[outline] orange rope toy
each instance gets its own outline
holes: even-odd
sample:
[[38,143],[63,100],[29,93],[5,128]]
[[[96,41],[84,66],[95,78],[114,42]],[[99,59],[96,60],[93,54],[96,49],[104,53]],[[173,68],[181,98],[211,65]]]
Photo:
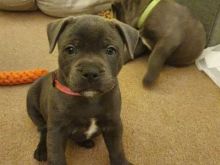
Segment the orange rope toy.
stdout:
[[48,73],[48,71],[44,69],[33,69],[35,70],[19,71],[6,71],[0,72],[0,86],[10,86],[14,85],[23,84],[31,83],[40,77],[43,76]]

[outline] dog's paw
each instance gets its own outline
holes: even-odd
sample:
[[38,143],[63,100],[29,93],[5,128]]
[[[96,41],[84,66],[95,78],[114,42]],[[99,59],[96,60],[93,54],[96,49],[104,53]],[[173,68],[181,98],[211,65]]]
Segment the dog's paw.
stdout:
[[39,161],[46,161],[47,159],[47,153],[46,146],[40,145],[39,145],[35,151],[34,154],[34,158]]
[[142,81],[143,86],[146,87],[150,87],[154,84],[154,80],[156,79],[154,79],[149,76],[145,75]]
[[134,165],[130,162],[127,161],[123,164],[121,165]]
[[85,148],[89,149],[94,147],[95,146],[95,142],[94,141],[90,139],[91,140],[86,140],[82,142],[77,142],[78,145]]
[[135,165],[130,162],[126,160],[119,160],[111,162],[111,165]]
[[129,162],[128,161],[127,165],[135,165],[133,164]]

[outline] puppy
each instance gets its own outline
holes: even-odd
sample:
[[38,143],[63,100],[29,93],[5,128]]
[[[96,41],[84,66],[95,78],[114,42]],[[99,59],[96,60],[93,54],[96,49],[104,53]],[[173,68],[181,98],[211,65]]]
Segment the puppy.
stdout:
[[[184,7],[172,0],[114,0],[112,6],[115,17],[121,21],[126,23],[138,29],[140,33],[141,39],[139,43],[135,52],[135,58],[142,54],[147,50],[146,48],[150,49],[151,51],[148,63],[148,69],[143,79],[143,84],[147,86],[151,85],[158,76],[164,64],[168,64],[174,66],[184,66],[192,64],[195,60],[201,53],[204,48],[206,41],[204,27],[198,20],[193,17],[188,8]],[[152,8],[146,17],[143,16],[151,6]]]
[[122,141],[122,124],[120,116],[121,106],[121,99],[117,76],[124,62],[124,47],[127,47],[129,53],[133,54],[134,50],[139,38],[138,31],[125,24],[115,20],[108,20],[98,16],[93,16],[85,15],[76,17],[69,17],[49,24],[47,30],[51,53],[54,49],[57,42],[58,44],[59,55],[58,59],[59,67],[56,71],[52,72],[35,82],[33,86],[29,89],[27,97],[27,111],[31,119],[38,129],[40,133],[40,140],[33,157],[39,161],[48,161],[48,165],[66,165],[65,154],[66,139],[70,138],[80,145],[89,148],[94,146],[92,138],[102,133],[108,150],[111,165],[131,165],[125,156]]

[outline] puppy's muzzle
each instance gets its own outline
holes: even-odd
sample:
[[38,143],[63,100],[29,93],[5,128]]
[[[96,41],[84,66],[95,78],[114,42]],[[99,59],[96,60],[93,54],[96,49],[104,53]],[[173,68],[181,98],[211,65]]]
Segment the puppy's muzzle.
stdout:
[[77,68],[77,71],[81,77],[84,81],[88,81],[90,83],[94,82],[99,81],[102,76],[104,73],[105,72],[103,68],[92,63],[82,63],[84,64],[80,64]]

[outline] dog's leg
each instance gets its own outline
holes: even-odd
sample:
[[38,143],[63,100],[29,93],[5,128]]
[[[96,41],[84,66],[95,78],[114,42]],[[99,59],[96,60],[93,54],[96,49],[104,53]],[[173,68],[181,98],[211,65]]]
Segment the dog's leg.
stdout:
[[40,141],[37,147],[37,148],[34,153],[34,158],[39,161],[46,161],[47,159],[47,150],[46,143],[47,129],[45,128],[44,130],[40,130]]
[[46,138],[47,132],[46,123],[42,116],[39,112],[35,107],[30,105],[30,106],[28,105],[27,107],[28,113],[31,119],[36,126],[37,126],[40,133],[40,140],[38,145],[34,153],[34,158],[39,161],[46,161],[47,159],[47,155],[46,142]]
[[165,63],[167,58],[171,56],[174,50],[177,48],[178,42],[174,42],[176,41],[171,37],[166,37],[168,38],[164,38],[158,41],[154,47],[152,52],[150,55],[148,62],[148,70],[144,77],[143,81],[143,85],[146,86],[147,86],[151,85],[154,81],[159,75],[162,68]]
[[111,165],[133,165],[127,161],[125,156],[122,141],[122,124],[120,118],[118,122],[110,125],[109,128],[103,129],[103,134],[104,140],[106,144],[109,154]]
[[47,139],[47,149],[48,161],[48,165],[66,165],[65,152],[67,137],[62,129],[58,127],[54,128],[48,128]]
[[32,93],[34,91],[29,91],[27,99],[27,110],[28,114],[35,125],[37,126],[40,133],[40,140],[38,145],[34,153],[34,158],[39,161],[46,161],[47,159],[46,139],[47,132],[46,123],[43,117],[40,113],[38,109],[37,105],[33,105],[37,103],[35,100],[37,99],[33,96],[36,96],[36,94]]
[[34,93],[34,90],[30,90],[28,93],[27,98],[27,112],[32,121],[38,128],[38,130],[44,130],[46,127],[46,123],[44,119],[39,110],[39,107],[36,105],[37,103],[38,102],[36,97],[36,93]]

